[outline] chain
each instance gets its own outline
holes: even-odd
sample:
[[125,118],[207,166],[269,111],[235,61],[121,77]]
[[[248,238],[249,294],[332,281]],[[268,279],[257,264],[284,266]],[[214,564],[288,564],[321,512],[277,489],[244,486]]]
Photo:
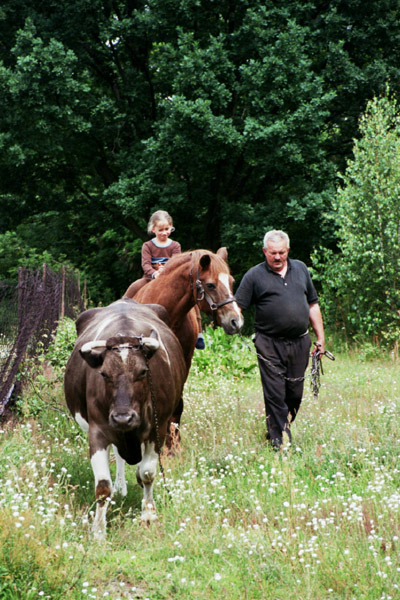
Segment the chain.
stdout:
[[285,376],[283,372],[279,371],[274,364],[259,353],[254,351],[254,350],[250,345],[243,335],[239,334],[245,344],[251,353],[255,353],[258,358],[267,364],[270,369],[275,373],[280,376],[285,380],[291,382],[297,382],[304,381],[310,375],[294,378],[290,378]]
[[314,397],[314,399],[318,399],[319,392],[320,386],[320,374],[324,375],[322,362],[321,357],[325,356],[334,362],[335,358],[329,351],[322,352],[318,349],[322,346],[319,342],[313,342],[316,347],[316,351],[312,354],[311,379],[311,387]]
[[311,388],[315,399],[317,399],[319,394],[320,384],[320,374],[324,374],[323,373],[322,363],[320,359],[320,352],[317,350],[312,356],[311,374],[310,372],[311,379],[310,384],[311,382]]
[[[335,360],[335,358],[330,352],[326,351],[322,353],[317,349],[312,355],[312,364],[310,374],[295,378],[286,377],[283,372],[279,371],[274,364],[259,353],[255,352],[256,356],[265,363],[266,363],[273,372],[280,376],[286,381],[294,383],[304,381],[309,377],[312,390],[315,398],[319,397],[318,396],[320,385],[320,374],[323,374],[323,371],[321,358],[324,354],[326,356],[331,360]],[[240,336],[251,353],[253,350],[245,338],[241,334]],[[319,342],[315,342],[314,345],[318,347],[320,346]]]
[[285,376],[284,373],[279,371],[272,362],[267,359],[257,352],[256,353],[257,357],[267,364],[273,372],[282,377],[285,381],[292,382],[299,382],[303,381],[311,375],[306,375],[299,377],[293,378]]
[[151,372],[148,359],[149,358],[145,357],[146,364],[148,369],[148,379],[149,383],[152,406],[153,410],[155,427],[156,435],[156,441],[158,449],[159,463],[164,483],[165,488],[170,498],[172,497],[169,488],[167,487],[166,480],[165,471],[163,466],[161,457],[162,451],[160,438],[159,431],[159,425],[158,416],[153,385]]

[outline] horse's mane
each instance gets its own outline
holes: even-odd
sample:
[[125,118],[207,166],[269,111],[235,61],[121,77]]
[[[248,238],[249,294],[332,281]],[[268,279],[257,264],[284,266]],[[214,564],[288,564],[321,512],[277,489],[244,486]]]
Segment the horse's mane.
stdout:
[[194,250],[189,250],[171,257],[166,264],[164,270],[160,276],[168,273],[176,269],[190,261],[193,266],[197,267],[201,257],[205,254],[210,255],[211,261],[215,261],[219,269],[229,272],[229,268],[227,264],[220,256],[216,254],[211,251],[203,249],[198,249]]

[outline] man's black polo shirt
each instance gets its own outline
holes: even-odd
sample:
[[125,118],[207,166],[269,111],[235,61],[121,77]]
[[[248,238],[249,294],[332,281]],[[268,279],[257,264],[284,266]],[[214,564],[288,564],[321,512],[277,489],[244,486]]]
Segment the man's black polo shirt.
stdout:
[[253,267],[245,274],[235,295],[237,301],[241,308],[245,309],[254,304],[256,308],[254,325],[255,330],[273,337],[282,337],[292,339],[298,337],[307,331],[309,323],[309,305],[318,302],[318,297],[314,287],[308,269],[302,261],[288,259],[288,269],[284,278],[270,269],[266,261]]

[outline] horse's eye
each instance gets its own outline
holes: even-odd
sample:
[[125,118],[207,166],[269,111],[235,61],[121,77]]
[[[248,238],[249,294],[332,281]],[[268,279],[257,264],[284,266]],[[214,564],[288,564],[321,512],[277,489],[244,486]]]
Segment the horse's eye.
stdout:
[[108,380],[109,378],[109,376],[103,371],[99,371],[101,376],[102,376],[104,380]]
[[216,288],[215,284],[211,283],[207,283],[206,285],[207,289],[211,290],[215,290]]

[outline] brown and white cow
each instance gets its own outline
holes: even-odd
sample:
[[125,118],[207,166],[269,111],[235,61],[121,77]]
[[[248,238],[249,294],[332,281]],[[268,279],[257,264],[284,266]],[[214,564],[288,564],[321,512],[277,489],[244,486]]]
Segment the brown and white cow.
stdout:
[[94,473],[97,505],[93,526],[94,537],[104,538],[106,528],[106,509],[113,490],[109,468],[108,449],[111,444],[115,452],[117,469],[114,490],[126,495],[125,464],[138,464],[136,473],[137,479],[144,489],[141,520],[150,521],[156,518],[153,496],[153,485],[158,463],[158,453],[167,433],[168,422],[181,398],[186,372],[185,364],[180,343],[166,323],[167,314],[164,308],[156,305],[142,305],[131,299],[123,299],[103,308],[90,309],[81,314],[76,323],[78,338],[67,365],[64,382],[65,396],[68,407],[78,424],[88,433],[91,465]]

